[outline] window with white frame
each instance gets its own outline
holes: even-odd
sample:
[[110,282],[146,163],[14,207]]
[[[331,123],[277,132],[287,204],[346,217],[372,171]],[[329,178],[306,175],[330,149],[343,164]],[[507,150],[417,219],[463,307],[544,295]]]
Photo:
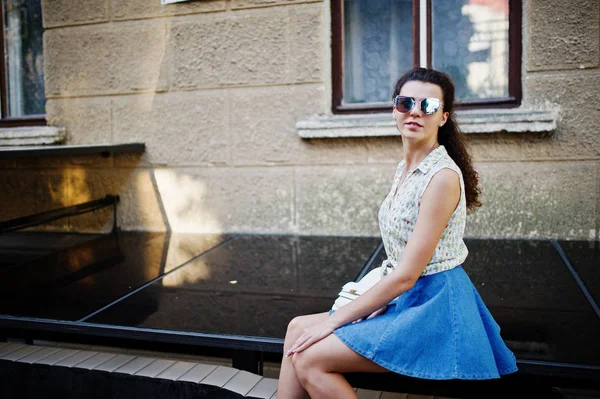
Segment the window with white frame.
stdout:
[[521,58],[521,3],[517,0],[332,0],[332,69],[333,113],[375,112],[387,110],[391,107],[391,91],[395,82],[403,72],[415,66],[429,67],[446,72],[451,75],[455,83],[457,100],[462,108],[497,107],[519,106],[521,96],[520,68]]

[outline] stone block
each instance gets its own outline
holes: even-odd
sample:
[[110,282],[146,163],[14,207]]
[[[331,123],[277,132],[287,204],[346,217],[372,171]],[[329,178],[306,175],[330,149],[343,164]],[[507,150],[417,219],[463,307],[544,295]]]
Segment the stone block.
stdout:
[[600,2],[596,1],[580,0],[571,1],[567,4],[558,0],[536,0],[527,2],[526,10],[528,45],[527,54],[527,70],[532,71],[597,67],[600,63]]
[[540,148],[525,145],[522,149],[523,159],[532,159],[531,155],[537,155],[541,153],[548,159],[552,160],[561,159],[565,160],[570,159],[576,160],[581,159],[598,158],[600,155],[600,140],[598,122],[600,115],[600,110],[595,111],[588,113],[582,110],[563,111],[557,123],[557,135],[551,140],[546,142],[547,144],[554,143],[554,147],[546,146],[540,146]]
[[214,87],[220,85],[220,73],[226,66],[221,43],[226,40],[226,33],[228,29],[228,19],[222,18],[202,18],[173,22],[169,29],[168,40],[170,59],[169,72],[171,87],[180,88]]
[[70,25],[95,23],[108,21],[108,0],[42,0],[43,20],[43,24],[45,28],[49,28]]
[[390,189],[396,166],[353,165],[349,166],[312,167],[298,168],[296,172],[296,214],[298,229],[301,234],[348,235],[371,236],[380,235],[377,215],[380,206]]
[[231,103],[230,107],[232,158],[235,165],[280,164],[319,164],[364,163],[367,157],[367,151],[364,139],[359,138],[345,139],[325,139],[305,140],[300,138],[295,127],[296,120],[322,112],[324,97],[322,85],[303,85],[301,86],[291,86],[235,89],[229,91]]
[[173,231],[180,232],[287,232],[294,231],[293,216],[293,171],[287,168],[200,168],[196,169],[162,169],[154,171],[162,201],[165,206],[169,224]]
[[396,165],[403,159],[403,150],[401,137],[379,137],[377,138],[366,138],[364,139],[367,149],[367,163],[390,163]]
[[111,112],[110,99],[102,97],[100,98],[81,98],[59,99],[48,99],[46,105],[46,118],[49,125],[60,126],[65,127],[67,135],[67,143],[71,145],[74,144],[104,144],[111,143]]
[[474,162],[516,161],[520,160],[524,146],[533,147],[535,151],[539,151],[542,146],[547,147],[548,143],[557,139],[550,137],[542,137],[538,135],[519,135],[501,134],[492,134],[472,135],[466,138]]
[[115,142],[135,142],[140,141],[146,143],[145,159],[152,164],[187,165],[227,164],[229,159],[227,116],[227,105],[224,91],[219,91],[196,92],[177,92],[162,94],[120,97],[113,100],[114,107],[113,114],[114,138]]
[[289,30],[290,20],[287,10],[273,12],[250,13],[230,19],[227,35],[222,43],[222,57],[224,61],[223,68],[220,74],[220,84],[248,85],[253,84],[272,84],[290,81],[290,34]]
[[492,163],[475,165],[480,175],[481,199],[483,206],[468,217],[465,235],[471,237],[547,238],[592,239],[597,236],[596,228],[598,196],[597,164],[588,162],[574,163],[530,163]]
[[319,164],[323,165],[348,164],[362,164],[366,162],[367,156],[367,140],[361,138],[329,139],[302,139],[296,138],[301,141],[295,143],[297,147],[292,149],[296,152],[290,154],[291,161],[295,164]]
[[555,109],[574,111],[579,109],[586,112],[593,111],[600,97],[600,92],[591,88],[600,86],[600,71],[583,71],[581,72],[559,72],[551,74],[528,74],[525,80],[525,95],[524,97],[525,105],[532,108]]
[[600,136],[597,122],[600,118],[600,110],[597,105],[600,101],[600,91],[591,89],[591,87],[600,87],[600,73],[596,71],[583,73],[563,73],[548,75],[535,74],[527,77],[526,81],[527,105],[538,108],[552,109],[556,110],[558,116],[556,133],[548,140],[542,140],[544,145],[522,145],[520,151],[524,159],[532,159],[532,157],[545,157],[549,159],[587,159],[600,156]]
[[159,17],[222,11],[226,11],[226,1],[222,0],[210,1],[197,1],[162,5],[160,1],[136,0],[111,0],[112,19],[116,20],[137,19]]
[[287,82],[290,78],[289,14],[286,10],[266,11],[252,12],[241,15],[188,19],[176,22],[170,27],[169,42],[171,57],[170,74],[173,87],[184,88],[212,87],[219,85],[269,84]]
[[166,44],[165,23],[161,19],[117,25],[94,25],[46,31],[44,38],[44,50],[46,97],[107,94],[165,91],[167,86],[165,59]]
[[[315,2],[315,0],[232,0],[232,9],[238,9],[258,7],[278,6],[283,5],[302,3]],[[317,2],[322,2],[321,0],[317,0]]]
[[291,76],[292,81],[297,82],[314,82],[323,80],[324,56],[329,50],[325,48],[323,29],[323,16],[324,10],[322,4],[309,7],[294,7],[290,11]]
[[[120,199],[117,209],[118,225],[125,230],[165,231],[166,227],[157,190],[153,181],[152,171],[147,170],[70,168],[67,173],[67,186],[69,202],[75,204],[102,198],[108,194],[119,195]],[[107,231],[112,225],[112,208],[107,208],[91,214],[80,215],[72,218],[72,228],[77,231]]]

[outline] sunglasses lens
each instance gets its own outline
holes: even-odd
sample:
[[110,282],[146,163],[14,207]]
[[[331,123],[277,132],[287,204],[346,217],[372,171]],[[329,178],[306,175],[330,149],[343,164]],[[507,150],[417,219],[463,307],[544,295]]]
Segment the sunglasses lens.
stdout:
[[431,98],[425,98],[421,103],[421,108],[424,113],[428,115],[434,114],[435,113],[439,110],[440,106],[441,105],[439,100]]
[[398,112],[404,113],[409,112],[412,108],[414,104],[414,103],[413,99],[409,97],[397,96],[395,99],[395,105]]

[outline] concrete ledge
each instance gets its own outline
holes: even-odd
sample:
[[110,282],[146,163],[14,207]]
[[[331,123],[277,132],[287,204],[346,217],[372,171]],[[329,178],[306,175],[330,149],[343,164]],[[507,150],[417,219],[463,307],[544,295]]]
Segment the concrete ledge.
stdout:
[[[469,134],[520,133],[534,133],[544,135],[552,134],[556,128],[556,115],[549,111],[518,109],[496,109],[494,110],[468,110],[456,112],[458,122],[463,132]],[[299,136],[303,138],[371,137],[386,136],[400,136],[390,113],[384,114],[354,115],[338,115],[298,121],[296,125]]]
[[105,156],[112,154],[123,153],[143,153],[145,150],[145,143],[123,143],[121,144],[82,145],[46,145],[24,146],[4,146],[0,145],[0,160],[11,159],[33,158],[57,156],[67,156],[88,155],[99,154]]
[[66,132],[63,127],[45,126],[33,126],[29,127],[0,128],[0,146],[27,145],[57,144],[65,142],[66,137]]

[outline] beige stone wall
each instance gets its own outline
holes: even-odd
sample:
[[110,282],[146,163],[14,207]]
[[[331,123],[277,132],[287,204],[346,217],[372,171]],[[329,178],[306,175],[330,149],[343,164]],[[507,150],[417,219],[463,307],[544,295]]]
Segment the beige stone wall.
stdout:
[[[143,156],[88,157],[0,163],[0,177],[12,190],[6,203],[15,204],[0,209],[2,219],[113,194],[121,194],[120,225],[125,229],[219,232],[267,232],[313,234],[378,235],[377,209],[386,194],[397,163],[402,157],[398,138],[300,139],[295,127],[296,120],[330,113],[331,94],[329,1],[243,0],[197,1],[161,6],[159,0],[44,0],[47,117],[50,124],[66,127],[70,144],[144,142],[148,149]],[[467,236],[492,237],[554,237],[578,239],[598,238],[600,223],[600,42],[600,9],[597,1],[578,0],[566,10],[558,0],[526,0],[523,10],[523,107],[556,111],[558,128],[554,136],[516,135],[473,135],[468,137],[481,178],[484,207],[469,217]],[[53,224],[50,228],[81,230],[105,229],[110,223],[110,211]]]
[[491,137],[469,137],[482,181],[484,207],[473,214],[468,223],[468,233],[473,236],[522,237],[552,237],[576,239],[598,239],[600,230],[600,93],[600,3],[596,1],[575,0],[565,9],[563,2],[552,0],[526,0],[523,9],[523,107],[537,109],[554,110],[557,114],[557,129],[554,135],[547,137],[498,135]]

